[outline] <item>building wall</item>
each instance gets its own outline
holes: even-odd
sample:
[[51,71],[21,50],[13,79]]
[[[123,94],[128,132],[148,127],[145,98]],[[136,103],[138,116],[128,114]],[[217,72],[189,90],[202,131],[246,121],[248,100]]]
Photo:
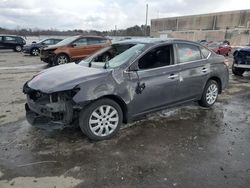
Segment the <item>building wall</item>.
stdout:
[[181,38],[191,40],[198,40],[205,39],[214,41],[219,40],[224,40],[226,39],[232,41],[233,44],[238,45],[246,44],[250,39],[250,10],[241,10],[237,11],[234,11],[206,14],[190,16],[174,17],[169,18],[151,19],[151,36],[158,37],[164,36],[171,37]]

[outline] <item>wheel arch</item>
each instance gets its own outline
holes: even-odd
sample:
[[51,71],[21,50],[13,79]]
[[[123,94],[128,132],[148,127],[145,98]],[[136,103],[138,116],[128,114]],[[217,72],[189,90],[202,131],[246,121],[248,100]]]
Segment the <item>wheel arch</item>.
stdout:
[[69,54],[68,54],[65,52],[60,52],[56,54],[56,57],[60,56],[58,55],[63,55],[67,56],[67,57],[70,61],[70,57]]

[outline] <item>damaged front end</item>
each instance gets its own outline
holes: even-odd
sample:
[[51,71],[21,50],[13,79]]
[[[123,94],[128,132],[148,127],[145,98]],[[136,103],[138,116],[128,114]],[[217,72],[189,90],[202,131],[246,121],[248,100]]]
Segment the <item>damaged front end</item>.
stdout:
[[71,90],[52,93],[44,93],[40,91],[30,88],[27,83],[23,86],[23,91],[27,96],[27,102],[25,105],[26,113],[26,117],[29,123],[35,126],[39,127],[46,123],[50,126],[54,125],[56,126],[60,126],[72,125],[78,114],[81,108],[81,107],[76,104],[72,99],[80,89],[79,88],[75,88]]

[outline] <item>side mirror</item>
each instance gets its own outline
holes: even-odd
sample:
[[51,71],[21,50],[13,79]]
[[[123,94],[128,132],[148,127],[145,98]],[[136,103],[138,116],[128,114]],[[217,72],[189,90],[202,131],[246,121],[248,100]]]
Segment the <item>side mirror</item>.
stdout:
[[32,44],[36,43],[36,41],[33,41]]
[[73,43],[74,44],[69,45],[72,47],[78,46],[77,45]]
[[45,43],[43,42],[40,44],[45,45]]

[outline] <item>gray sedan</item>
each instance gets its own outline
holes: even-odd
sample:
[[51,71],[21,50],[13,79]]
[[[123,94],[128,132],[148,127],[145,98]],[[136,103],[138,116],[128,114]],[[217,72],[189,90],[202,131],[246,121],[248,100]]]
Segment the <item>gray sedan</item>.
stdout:
[[223,56],[218,55],[197,43],[183,40],[173,39],[140,39],[138,40],[130,40],[119,42],[99,51],[77,64],[72,63],[51,68],[41,72],[26,83],[23,88],[24,93],[27,94],[26,115],[29,122],[33,125],[39,124],[40,119],[46,119],[49,125],[58,124],[67,125],[78,124],[83,132],[91,139],[96,140],[101,140],[110,138],[116,134],[122,124],[136,120],[142,117],[146,114],[192,101],[197,101],[201,106],[208,107],[212,106],[216,101],[217,97],[228,84],[229,76],[227,62]]

